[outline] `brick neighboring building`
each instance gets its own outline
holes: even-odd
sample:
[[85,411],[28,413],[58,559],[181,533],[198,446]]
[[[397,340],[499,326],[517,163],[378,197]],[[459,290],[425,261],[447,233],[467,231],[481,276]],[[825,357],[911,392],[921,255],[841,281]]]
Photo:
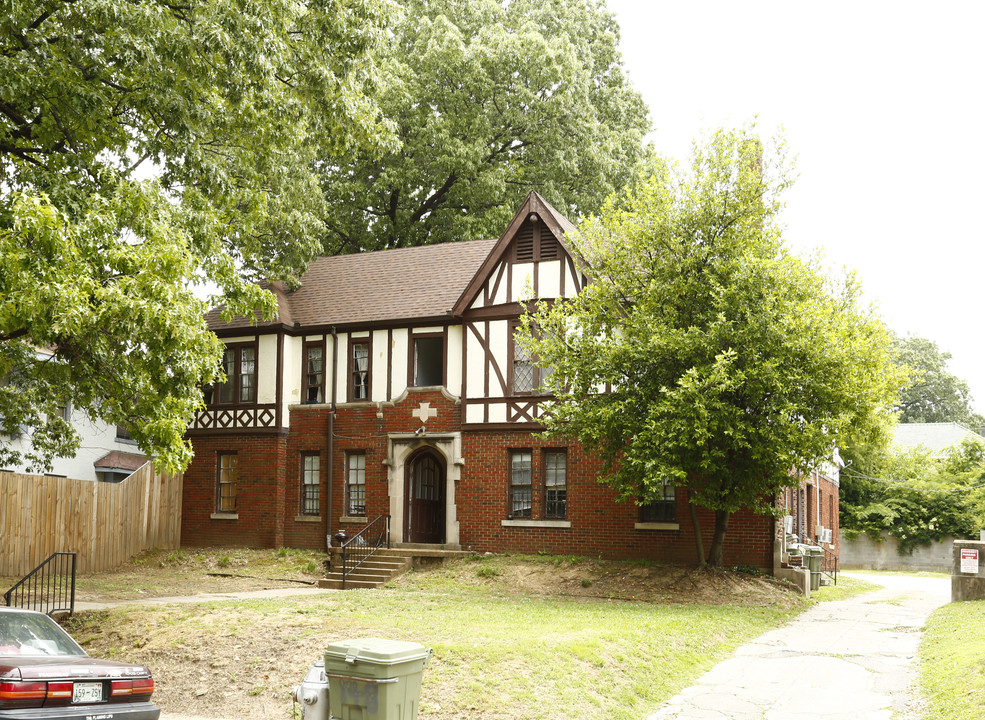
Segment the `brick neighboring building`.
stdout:
[[[693,563],[696,559],[686,491],[667,486],[663,501],[644,508],[616,500],[616,493],[598,482],[600,460],[580,446],[542,437],[538,422],[545,397],[537,394],[538,369],[513,342],[514,327],[530,291],[541,299],[573,297],[588,280],[563,239],[576,228],[538,195],[532,192],[500,238],[325,258],[313,262],[296,292],[272,284],[280,308],[276,321],[255,323],[244,318],[225,323],[213,312],[208,324],[225,343],[226,383],[206,389],[206,406],[189,429],[196,455],[184,476],[182,544],[224,544],[321,548],[339,530],[356,531],[380,515],[390,515],[392,541],[485,551],[546,552]],[[730,522],[724,562],[773,569],[782,528],[773,519],[742,510]],[[698,512],[707,544],[714,527],[713,513]]]

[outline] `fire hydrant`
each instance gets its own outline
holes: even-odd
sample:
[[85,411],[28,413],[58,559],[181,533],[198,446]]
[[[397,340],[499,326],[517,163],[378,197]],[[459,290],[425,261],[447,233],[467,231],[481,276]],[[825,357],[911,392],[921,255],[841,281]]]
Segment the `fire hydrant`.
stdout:
[[329,687],[329,681],[325,674],[323,658],[319,658],[308,671],[302,684],[294,688],[291,694],[295,702],[300,703],[302,711],[302,720],[330,720]]

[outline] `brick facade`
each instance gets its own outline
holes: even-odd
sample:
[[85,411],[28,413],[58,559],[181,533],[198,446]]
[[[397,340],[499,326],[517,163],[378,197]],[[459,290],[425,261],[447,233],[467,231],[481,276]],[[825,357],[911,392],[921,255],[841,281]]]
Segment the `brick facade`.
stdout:
[[[279,303],[276,321],[242,317],[224,321],[218,308],[205,316],[210,328],[239,354],[228,358],[226,384],[209,390],[207,406],[189,428],[196,455],[185,476],[181,538],[185,544],[325,548],[327,538],[340,530],[355,531],[380,515],[390,515],[392,541],[423,541],[484,552],[540,552],[692,563],[696,560],[693,528],[686,495],[680,488],[643,524],[637,506],[599,483],[601,461],[583,448],[547,438],[535,432],[550,397],[539,393],[534,358],[519,355],[512,336],[531,289],[542,299],[558,301],[574,297],[590,279],[565,240],[578,230],[536,193],[530,193],[500,238],[321,258],[311,263],[298,289],[269,284]],[[723,562],[771,569],[782,532],[773,519],[742,510],[731,517]],[[801,493],[819,506],[797,510],[809,534],[832,513],[837,532],[837,485],[816,478]],[[229,503],[216,512],[222,454],[236,453],[235,511]],[[511,501],[511,452],[525,454],[518,475],[526,479]],[[552,463],[551,482],[557,482],[560,457],[564,457],[564,503],[557,485],[546,489],[548,452]],[[710,545],[714,528],[713,513],[698,511],[705,546]],[[312,480],[317,462],[317,500],[312,483],[303,488],[305,461]],[[348,473],[357,481],[351,504],[346,501]]]
[[[460,432],[463,464],[454,491],[461,547],[478,551],[571,554],[623,559],[638,558],[685,564],[696,561],[694,535],[685,491],[677,489],[675,527],[667,529],[637,529],[639,510],[633,502],[618,502],[616,492],[597,481],[602,469],[600,459],[579,447],[524,430],[461,430],[460,406],[436,390],[411,392],[400,403],[339,405],[334,418],[328,405],[290,407],[290,431],[285,435],[194,437],[195,459],[184,476],[182,544],[324,548],[326,534],[360,529],[366,521],[391,512],[391,486],[404,478],[389,478],[390,435],[407,436],[423,425],[412,413],[425,404],[438,415],[429,419],[420,446],[428,448],[430,436]],[[725,564],[772,568],[774,520],[745,511],[734,514],[726,540]],[[550,527],[544,520],[543,451],[561,448],[567,451],[566,527]],[[511,450],[531,450],[533,515],[524,527],[509,522],[509,466]],[[217,454],[236,451],[239,463],[236,518],[214,513],[217,476]],[[365,518],[348,519],[344,510],[347,455],[352,452],[365,453]],[[301,515],[301,470],[303,453],[316,452],[321,459],[320,514],[314,517]],[[698,514],[706,547],[710,544],[714,525],[714,514],[700,509]],[[394,541],[399,541],[400,528],[393,528]],[[456,458],[441,458],[444,464]]]

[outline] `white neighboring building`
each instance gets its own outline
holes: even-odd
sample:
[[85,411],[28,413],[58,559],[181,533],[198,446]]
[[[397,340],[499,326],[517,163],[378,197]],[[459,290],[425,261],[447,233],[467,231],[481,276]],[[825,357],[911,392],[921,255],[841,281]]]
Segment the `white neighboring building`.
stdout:
[[964,440],[969,439],[985,443],[985,438],[975,432],[956,422],[943,422],[939,423],[903,423],[897,424],[894,430],[894,446],[906,450],[922,447],[931,451],[934,458],[944,458],[944,453],[948,448],[958,445]]
[[[43,474],[92,481],[120,482],[145,463],[147,458],[138,451],[136,443],[129,439],[124,431],[100,421],[91,421],[85,412],[67,408],[65,412],[78,433],[81,441],[77,454],[73,457],[55,459],[51,470]],[[0,443],[19,451],[30,450],[30,438],[24,434],[16,437],[0,436]],[[36,473],[27,463],[15,466],[0,468],[0,471],[29,474]]]

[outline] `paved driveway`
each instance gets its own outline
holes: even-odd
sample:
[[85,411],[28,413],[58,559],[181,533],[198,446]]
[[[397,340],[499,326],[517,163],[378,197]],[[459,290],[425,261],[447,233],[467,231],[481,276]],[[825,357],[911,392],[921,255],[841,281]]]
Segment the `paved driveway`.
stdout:
[[814,720],[820,719],[884,720],[898,719],[913,720],[920,717],[920,700],[913,689],[916,667],[914,660],[927,617],[934,609],[950,601],[950,579],[853,572],[849,574],[883,585],[884,589],[847,600],[820,603],[783,627],[766,634],[739,649],[646,720]]

